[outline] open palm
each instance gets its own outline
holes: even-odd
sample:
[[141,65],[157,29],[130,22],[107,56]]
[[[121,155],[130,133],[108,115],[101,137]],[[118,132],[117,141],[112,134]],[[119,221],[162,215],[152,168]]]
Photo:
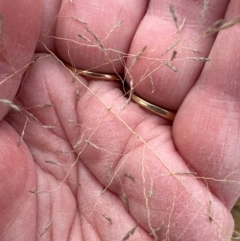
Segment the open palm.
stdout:
[[[230,211],[239,196],[240,126],[240,80],[239,60],[240,45],[239,24],[213,35],[202,36],[206,29],[222,17],[232,21],[239,13],[240,2],[235,0],[218,5],[218,1],[204,1],[188,1],[174,2],[173,7],[168,0],[134,1],[91,1],[87,0],[39,1],[24,0],[13,3],[8,0],[0,2],[0,54],[1,58],[0,103],[0,213],[0,240],[190,240],[229,240],[233,230],[233,223]],[[65,67],[61,60],[78,68],[100,72],[121,74],[139,96],[155,105],[178,112],[173,123],[143,109],[133,102],[128,103],[128,97],[123,94],[122,83],[86,79]]]

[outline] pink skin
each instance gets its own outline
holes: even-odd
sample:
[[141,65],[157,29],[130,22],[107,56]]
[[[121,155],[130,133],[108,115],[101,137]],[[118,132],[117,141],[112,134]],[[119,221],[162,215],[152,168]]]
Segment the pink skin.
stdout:
[[[15,103],[25,108],[37,118],[38,122],[30,118],[26,123],[26,112],[11,111],[7,116],[7,106],[0,103],[0,118],[4,117],[0,123],[0,234],[0,240],[121,240],[138,223],[136,230],[129,240],[153,240],[149,233],[160,227],[160,231],[156,233],[159,240],[229,240],[234,229],[230,210],[239,197],[240,135],[239,127],[240,99],[239,63],[240,59],[240,25],[235,26],[220,33],[196,40],[191,47],[202,51],[199,56],[208,56],[212,61],[205,63],[185,59],[195,54],[183,48],[215,21],[224,17],[229,20],[237,16],[240,2],[236,0],[219,5],[219,1],[211,1],[202,21],[200,13],[203,5],[196,1],[177,1],[174,6],[181,22],[186,16],[186,24],[182,31],[175,35],[176,27],[169,12],[169,0],[154,0],[140,4],[138,0],[128,1],[124,0],[116,1],[110,6],[108,1],[84,0],[74,1],[64,0],[60,5],[59,1],[37,1],[25,0],[11,5],[8,0],[0,2],[0,11],[3,16],[3,29],[0,37],[1,55],[1,81],[37,57],[38,61],[29,68]],[[56,35],[57,39],[40,36],[41,40],[64,61],[74,63],[78,68],[89,69],[98,66],[97,71],[123,73],[124,69],[117,53],[113,49],[134,55],[147,45],[146,51],[127,76],[127,81],[134,80],[136,92],[145,99],[163,107],[179,111],[173,124],[131,103],[122,111],[125,101],[119,83],[85,79],[79,76],[79,81],[74,81],[71,73],[53,57],[45,54],[42,46],[38,43],[37,54],[33,55],[40,33],[44,34]],[[179,38],[186,39],[186,43],[175,47],[179,54],[174,62],[178,69],[177,73],[163,65],[152,74],[155,90],[153,95],[151,81],[142,77],[148,67],[152,72],[160,63],[151,64],[150,58],[157,58]],[[81,23],[72,17],[82,19],[100,39],[104,39],[112,27],[120,20],[125,20],[103,43],[110,59],[115,60],[114,64],[106,64],[104,53],[96,47],[86,47],[86,41],[78,37],[79,32],[94,41]],[[13,100],[22,78],[23,71],[1,84],[0,99]],[[134,56],[126,59],[126,66],[130,69]],[[24,141],[18,146],[19,139],[25,125]],[[191,171],[196,172],[196,176],[175,174]],[[90,141],[90,145],[83,141],[72,151],[81,138]],[[60,166],[45,162],[49,160],[60,163]],[[71,39],[80,43],[68,42],[59,38]],[[30,190],[46,191],[42,193],[29,193]],[[51,107],[37,107],[43,104],[51,104]],[[172,57],[170,52],[161,59]],[[51,221],[50,228],[41,236]],[[135,181],[125,175],[130,173]],[[111,217],[112,225],[106,217]],[[42,126],[55,126],[49,129]],[[126,197],[129,203],[126,208]]]

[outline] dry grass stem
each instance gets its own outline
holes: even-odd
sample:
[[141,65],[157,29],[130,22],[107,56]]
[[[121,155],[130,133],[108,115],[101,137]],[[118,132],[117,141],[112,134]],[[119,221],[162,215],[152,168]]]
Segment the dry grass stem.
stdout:
[[175,72],[179,71],[178,70],[176,67],[176,66],[173,65],[170,61],[166,61],[165,64],[167,66]]
[[42,125],[43,128],[48,129],[54,129],[55,127],[56,126],[48,125]]
[[128,178],[134,183],[135,183],[135,179],[131,174],[125,173],[124,176]]
[[132,62],[129,68],[129,71],[133,68],[139,59],[145,51],[147,47],[148,46],[144,46],[141,51],[138,52]]
[[199,62],[204,62],[211,61],[211,59],[210,58],[202,57],[187,57],[188,60],[195,60]]
[[170,241],[169,237],[170,229],[171,220],[172,214],[174,210],[176,198],[176,192],[175,192],[172,204],[172,206],[169,216],[168,227],[167,225],[166,239],[164,240]]
[[152,198],[153,194],[153,179],[151,178],[150,187],[149,192],[149,196],[148,196],[150,200]]
[[72,170],[73,168],[79,160],[79,156],[81,155],[84,150],[84,147],[78,154],[75,160],[70,166],[70,167],[65,176],[57,188],[49,190],[50,191],[31,190],[29,192],[36,194],[43,193],[48,193],[58,191],[60,189],[67,179],[67,178]]
[[196,172],[192,172],[190,171],[188,172],[172,172],[172,174],[177,175],[193,175],[194,176],[198,174]]
[[219,20],[212,25],[211,27],[206,30],[205,35],[207,35],[215,33],[224,29],[230,28],[231,27],[239,23],[240,23],[240,15],[236,17],[235,18],[228,22],[225,22],[227,21],[223,19]]
[[50,228],[53,222],[55,215],[53,215],[49,223],[40,235],[41,238]]
[[88,129],[84,131],[79,139],[75,145],[73,147],[75,151],[79,145],[83,142],[83,138],[84,136],[86,131],[88,131]]
[[[154,230],[154,229],[151,224],[151,216],[149,206],[149,197],[147,196],[146,183],[145,170],[147,167],[145,165],[145,145],[143,148],[142,162],[141,160],[142,168],[142,174],[143,190],[143,195],[145,199],[145,203],[147,212],[147,220],[149,229],[150,229],[155,241],[159,240],[158,239],[157,235]],[[152,192],[152,187],[152,185],[150,191]],[[151,192],[151,197],[152,195],[152,194]]]
[[[161,227],[163,226],[159,227],[155,229],[154,228],[154,233],[160,232],[159,231],[163,228]],[[149,233],[149,235],[153,235],[153,233]]]
[[125,205],[126,208],[129,213],[130,211],[130,207],[129,200],[125,193],[123,191],[123,198]]
[[209,0],[204,0],[202,12],[201,10],[201,18],[203,19],[205,16],[205,14],[208,8],[209,2]]
[[0,103],[2,103],[7,106],[16,111],[21,111],[20,107],[19,107],[12,102],[12,101],[5,99],[0,99]]
[[111,224],[112,224],[112,220],[111,217],[110,217],[107,215],[102,213],[102,216]]
[[45,163],[50,164],[57,165],[58,166],[62,166],[62,165],[54,161],[50,160],[46,160]]
[[25,109],[24,110],[24,114],[25,114],[33,120],[37,122],[39,122],[38,118],[36,117],[30,112]]
[[184,27],[186,22],[186,18],[184,18],[181,25],[180,24],[178,32],[180,32],[183,28]]
[[177,54],[177,52],[178,51],[174,50],[171,57],[170,61],[171,61],[176,58]]
[[130,236],[134,234],[135,231],[138,226],[137,224],[136,226],[129,231],[127,233],[122,240],[123,241],[124,241],[130,238]]
[[179,30],[178,21],[175,11],[174,7],[171,5],[170,5],[169,9],[171,13],[175,24],[177,29],[178,32]]
[[66,182],[73,184],[78,187],[82,185],[78,182],[70,181],[71,180],[66,180]]
[[40,59],[38,58],[35,60],[30,62],[21,68],[16,71],[15,72],[4,79],[0,81],[0,86],[2,84],[13,77],[14,76],[19,73],[26,69],[31,65],[35,63]]
[[209,198],[208,205],[209,203],[208,208],[208,217],[210,221],[210,222],[214,221],[213,217],[212,208],[212,203],[211,192],[210,192],[208,184],[206,180],[203,181],[205,182],[207,189]]
[[89,43],[94,44],[92,41],[85,36],[81,34],[78,34],[76,35]]
[[50,104],[46,103],[48,104],[43,104],[35,105],[31,107],[26,108],[24,109],[28,109],[29,111],[29,109],[38,108],[46,108],[53,107],[53,105],[49,103]]
[[81,23],[82,24],[87,25],[87,23],[83,20],[79,18],[72,16],[71,18]]
[[34,190],[33,188],[33,190],[29,190],[30,193],[35,194],[46,193],[50,192],[48,191]]
[[80,98],[80,93],[78,89],[77,88],[76,95],[76,101],[78,102]]
[[171,46],[169,46],[166,50],[161,56],[163,56],[164,55],[170,51],[175,47],[176,47],[181,40],[182,39],[178,39],[178,40],[174,42]]
[[107,176],[107,181],[109,181],[113,168],[112,164],[108,169]]
[[155,85],[151,74],[149,74],[149,77],[152,88],[151,94],[153,94],[155,90]]
[[212,201],[210,196],[209,199],[210,197],[209,202],[209,219],[211,223],[213,220],[212,207]]
[[100,150],[98,149],[101,149],[96,145],[88,140],[84,140],[85,142],[96,149]]
[[18,142],[18,146],[20,146],[22,142],[25,132],[26,126],[27,126],[28,118],[26,118],[26,120],[21,134],[20,138]]
[[75,151],[77,148],[82,142],[83,141],[81,137],[73,147]]
[[195,53],[201,53],[201,51],[194,49],[192,49],[185,47],[182,48],[185,49]]
[[126,94],[128,94],[128,98],[122,109],[122,110],[125,109],[125,108],[130,102],[132,98],[133,92],[134,94],[133,80],[130,80],[130,87],[129,85],[130,89]]
[[105,40],[118,28],[122,25],[123,21],[123,20],[119,21],[118,21],[109,32],[108,35],[103,39]]
[[91,30],[87,27],[85,27],[86,31],[91,35],[92,35],[98,44],[99,46],[102,50],[105,55],[106,57],[107,55],[107,53],[105,48],[102,42],[97,35],[92,32],[92,30]]

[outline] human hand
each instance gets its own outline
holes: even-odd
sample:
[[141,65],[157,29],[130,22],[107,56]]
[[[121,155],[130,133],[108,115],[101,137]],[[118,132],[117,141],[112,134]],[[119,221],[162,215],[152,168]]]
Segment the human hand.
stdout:
[[[231,20],[237,16],[240,4],[237,0],[219,5],[218,1],[208,3],[208,7],[203,11],[203,2],[182,1],[174,5],[175,12],[169,10],[170,2],[153,0],[141,4],[137,1],[116,1],[110,6],[109,1],[88,1],[66,0],[61,3],[57,1],[34,1],[26,0],[12,4],[7,0],[0,3],[1,21],[1,62],[0,115],[3,119],[0,124],[1,162],[0,233],[1,240],[174,240],[229,240],[234,229],[230,210],[239,196],[239,102],[240,95],[239,68],[239,24],[223,31],[216,35],[203,36],[204,31],[220,18]],[[134,91],[144,99],[158,106],[178,112],[173,124],[131,102],[126,105],[128,99],[123,94],[120,83],[86,79],[70,71],[61,63],[60,59],[79,68],[100,72],[125,74],[128,84],[133,83]],[[33,57],[42,21],[41,40],[45,45],[39,43]],[[182,22],[185,16],[186,22],[181,31],[176,33]],[[178,53],[171,62],[174,49]],[[173,19],[174,14],[179,17],[176,23]],[[10,106],[11,111],[6,115]]]

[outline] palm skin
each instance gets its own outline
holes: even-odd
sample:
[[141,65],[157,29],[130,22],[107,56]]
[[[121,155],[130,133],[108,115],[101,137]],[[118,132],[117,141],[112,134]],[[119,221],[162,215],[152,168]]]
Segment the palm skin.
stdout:
[[[1,83],[1,99],[15,100],[21,111],[12,110],[8,113],[8,106],[1,104],[0,144],[1,185],[0,210],[0,240],[182,240],[230,240],[233,226],[230,210],[239,196],[239,100],[240,96],[239,69],[239,25],[196,41],[208,26],[221,18],[232,19],[237,15],[240,4],[237,0],[219,6],[217,1],[211,1],[203,19],[200,14],[203,3],[184,1],[174,6],[179,16],[186,17],[186,26],[176,35],[176,27],[169,9],[169,1],[152,1],[141,4],[137,1],[119,1],[110,6],[109,1],[36,1],[24,0],[14,6],[7,0],[1,2],[0,7],[3,17],[1,40],[1,81],[27,65],[31,60],[35,60],[23,78],[21,71]],[[77,78],[54,57],[46,53],[46,49],[40,42],[34,52],[40,32],[53,37],[39,37],[59,58],[67,62],[73,62],[78,68],[89,69],[99,65],[95,70],[110,73],[115,70],[120,73],[124,72],[123,65],[119,58],[128,52],[125,71],[128,83],[133,80],[136,93],[152,103],[178,112],[173,124],[143,109],[134,103],[125,106],[127,98],[122,95],[121,84],[97,80],[87,80],[82,77]],[[163,60],[168,59],[172,52],[166,53],[160,61],[156,60],[178,39],[184,39],[184,44],[175,48],[179,54],[174,63],[178,69],[178,73],[168,68]],[[77,34],[82,34],[94,42],[94,38],[86,29],[85,23],[101,40],[107,36],[103,43],[108,55],[95,43],[94,48]],[[201,50],[200,56],[207,56],[212,60],[203,64],[186,58],[193,55],[185,46]],[[133,67],[133,62],[136,55],[146,45],[146,50]],[[123,23],[108,36],[113,26],[123,18]],[[145,72],[151,73],[151,77],[143,78]],[[17,91],[22,80],[21,88]]]

